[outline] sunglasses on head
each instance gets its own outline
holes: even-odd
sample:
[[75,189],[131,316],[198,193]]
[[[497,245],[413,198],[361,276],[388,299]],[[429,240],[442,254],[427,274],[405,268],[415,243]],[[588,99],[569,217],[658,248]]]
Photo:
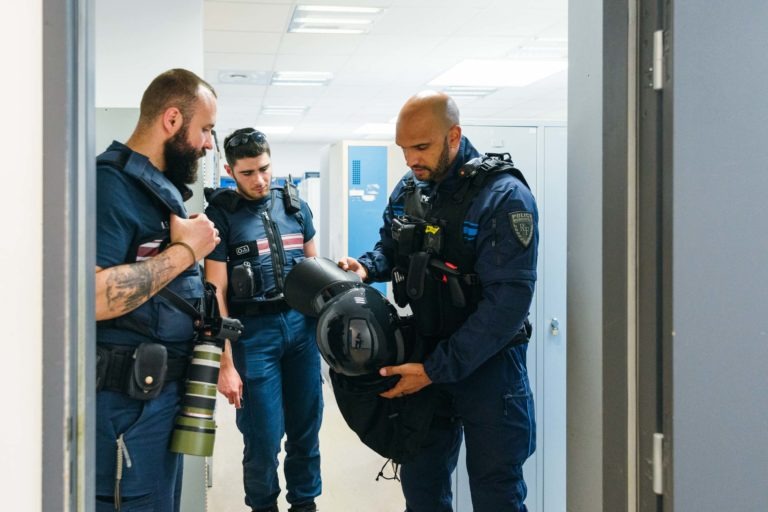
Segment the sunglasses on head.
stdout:
[[246,144],[252,141],[258,144],[264,143],[266,140],[266,136],[261,132],[257,130],[253,131],[239,134],[230,138],[226,143],[225,148],[233,148],[241,145]]

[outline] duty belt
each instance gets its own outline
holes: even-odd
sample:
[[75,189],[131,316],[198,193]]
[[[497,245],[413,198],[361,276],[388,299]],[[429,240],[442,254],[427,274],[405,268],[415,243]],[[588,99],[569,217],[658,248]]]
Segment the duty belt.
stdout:
[[[98,383],[100,389],[124,392],[133,364],[133,357],[136,347],[120,345],[97,344],[97,361],[98,373],[103,377],[103,383]],[[165,382],[181,380],[186,376],[189,361],[189,357],[168,357],[167,364],[167,372],[165,376]]]
[[243,304],[230,304],[230,313],[234,316],[252,316],[264,314],[274,314],[286,312],[291,309],[291,308],[284,298],[277,299],[255,302],[251,302]]

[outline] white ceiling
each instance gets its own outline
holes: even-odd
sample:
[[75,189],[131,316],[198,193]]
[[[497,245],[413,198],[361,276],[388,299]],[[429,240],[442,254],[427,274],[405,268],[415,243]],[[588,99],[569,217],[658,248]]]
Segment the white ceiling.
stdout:
[[[294,130],[288,135],[269,134],[270,140],[289,142],[329,142],[345,139],[372,138],[355,131],[367,123],[391,123],[403,102],[411,95],[428,87],[430,81],[464,59],[498,59],[541,56],[567,58],[567,0],[303,0],[204,0],[204,58],[205,76],[219,93],[218,133],[225,134],[244,126],[264,127],[289,126]],[[563,71],[527,86],[502,88],[484,98],[457,98],[463,123],[535,122],[564,121],[566,117],[567,71]],[[293,9],[298,4],[373,6],[386,9],[378,15],[370,32],[363,35],[287,33]],[[334,73],[331,82],[322,87],[227,83],[220,81],[221,72],[270,73],[281,71],[321,71]],[[301,116],[262,115],[261,107],[270,105],[307,105],[309,109]]]

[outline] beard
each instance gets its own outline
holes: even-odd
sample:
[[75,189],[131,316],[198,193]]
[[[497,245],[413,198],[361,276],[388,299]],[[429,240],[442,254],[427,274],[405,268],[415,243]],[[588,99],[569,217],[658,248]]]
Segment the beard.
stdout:
[[166,177],[180,190],[186,185],[193,184],[197,179],[198,163],[199,159],[205,155],[205,151],[196,149],[189,144],[187,139],[188,131],[188,127],[184,126],[171,138],[164,145],[164,155],[166,167],[165,172]]
[[449,158],[449,146],[448,139],[447,136],[444,140],[444,144],[440,155],[437,163],[435,167],[432,171],[431,181],[439,182],[444,178],[448,171],[450,165]]
[[[423,166],[413,167],[412,169],[417,178],[421,180],[425,180],[433,182],[440,182],[447,174],[450,165],[449,156],[450,150],[447,137],[446,135],[441,152],[435,165],[433,166]],[[419,177],[419,174],[426,174],[426,176]]]

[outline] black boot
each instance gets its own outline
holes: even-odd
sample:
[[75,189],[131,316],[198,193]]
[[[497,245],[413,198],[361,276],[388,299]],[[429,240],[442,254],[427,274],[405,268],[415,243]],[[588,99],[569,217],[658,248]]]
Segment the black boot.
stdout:
[[294,504],[289,508],[289,512],[315,512],[318,510],[314,501],[305,502],[298,504]]
[[275,502],[274,504],[268,507],[264,508],[260,508],[256,509],[256,508],[252,509],[253,512],[279,512],[278,506]]

